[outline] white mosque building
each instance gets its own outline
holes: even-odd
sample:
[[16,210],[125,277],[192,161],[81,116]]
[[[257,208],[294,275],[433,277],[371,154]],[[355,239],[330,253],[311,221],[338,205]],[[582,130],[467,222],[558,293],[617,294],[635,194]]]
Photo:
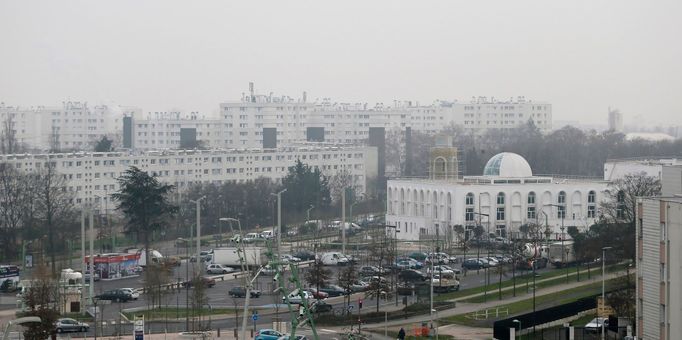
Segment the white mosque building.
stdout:
[[[560,239],[564,233],[561,226],[576,226],[582,229],[590,226],[599,215],[599,203],[603,198],[609,182],[598,179],[579,179],[564,177],[534,176],[527,161],[518,154],[505,152],[493,156],[487,163],[481,176],[469,176],[450,178],[415,179],[411,178],[389,180],[387,184],[387,208],[386,223],[397,229],[396,238],[405,240],[431,239],[438,234],[442,235],[451,234],[455,225],[463,225],[470,238],[476,225],[481,225],[492,234],[508,238],[520,237],[519,226],[530,222],[549,226],[551,239]],[[435,173],[438,166],[448,166],[433,163]]]

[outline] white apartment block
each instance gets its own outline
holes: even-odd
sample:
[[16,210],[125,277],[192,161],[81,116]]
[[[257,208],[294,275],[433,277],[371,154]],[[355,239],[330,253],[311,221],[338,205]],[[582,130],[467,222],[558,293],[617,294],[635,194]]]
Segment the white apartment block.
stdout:
[[636,296],[637,334],[639,339],[657,339],[665,340],[682,339],[682,281],[682,196],[671,197],[639,198],[637,204],[637,250],[636,265],[637,271]]
[[242,182],[264,177],[279,181],[286,176],[289,167],[293,166],[297,160],[319,169],[327,176],[332,176],[342,171],[348,171],[352,177],[358,192],[362,193],[366,191],[368,181],[377,177],[377,151],[376,147],[356,146],[349,147],[327,146],[299,146],[274,149],[241,149],[185,150],[95,153],[91,152],[40,154],[30,154],[0,155],[0,163],[10,163],[17,168],[29,172],[44,168],[48,162],[55,166],[56,171],[67,179],[66,190],[75,194],[75,204],[90,202],[100,205],[99,209],[113,210],[113,204],[108,204],[110,195],[119,189],[117,180],[129,167],[134,166],[158,176],[159,180],[176,186],[181,190],[195,183],[217,183]]
[[510,129],[525,124],[531,119],[541,131],[550,131],[552,124],[552,106],[547,103],[527,101],[521,98],[504,102],[479,97],[468,103],[447,102],[439,101],[427,106],[414,105],[410,102],[394,102],[394,106],[375,105],[371,107],[361,103],[334,103],[328,98],[315,102],[309,102],[305,99],[295,100],[289,97],[277,97],[261,95],[244,95],[240,101],[220,103],[220,117],[216,119],[198,119],[194,117],[181,118],[177,117],[168,118],[158,117],[136,120],[134,124],[134,147],[140,149],[177,147],[180,143],[179,128],[196,128],[197,139],[212,147],[258,148],[263,146],[263,128],[276,128],[278,143],[285,145],[305,141],[308,127],[323,127],[325,143],[363,144],[367,142],[370,127],[382,127],[387,130],[403,130],[407,127],[423,133],[434,134],[451,125],[461,126],[465,131],[478,133],[490,129]]
[[604,193],[608,185],[607,181],[533,176],[530,166],[522,156],[511,153],[502,153],[492,157],[486,165],[482,176],[466,176],[462,178],[434,179],[401,179],[389,180],[387,184],[387,224],[395,226],[400,230],[396,237],[406,240],[414,240],[452,232],[453,225],[465,226],[467,237],[471,237],[476,224],[499,236],[511,238],[519,237],[519,226],[528,223],[536,223],[550,228],[552,240],[566,237],[560,226],[575,226],[585,231],[599,216],[599,204],[604,198]]
[[120,139],[122,131],[122,118],[126,115],[132,115],[141,113],[139,109],[128,107],[99,105],[91,107],[85,102],[65,102],[60,106],[51,107],[47,106],[25,107],[10,106],[0,103],[0,122],[4,124],[11,120],[13,131],[18,142],[33,150],[45,151],[50,150],[89,150],[104,134],[115,141]]

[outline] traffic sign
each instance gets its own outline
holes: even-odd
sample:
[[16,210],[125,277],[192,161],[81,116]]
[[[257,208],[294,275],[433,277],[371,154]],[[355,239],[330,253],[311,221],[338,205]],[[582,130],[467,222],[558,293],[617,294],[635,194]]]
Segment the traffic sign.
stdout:
[[252,319],[253,321],[257,321],[259,317],[260,316],[256,313],[252,314]]

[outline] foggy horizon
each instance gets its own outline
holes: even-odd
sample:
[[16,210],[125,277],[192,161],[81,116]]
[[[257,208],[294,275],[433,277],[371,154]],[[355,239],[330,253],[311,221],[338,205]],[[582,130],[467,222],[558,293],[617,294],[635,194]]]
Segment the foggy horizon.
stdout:
[[635,121],[644,125],[681,125],[680,107],[674,103],[675,94],[682,90],[681,46],[674,41],[681,25],[675,15],[682,6],[672,1],[652,3],[626,2],[594,3],[495,2],[487,4],[438,2],[428,4],[380,1],[369,3],[322,4],[313,2],[277,3],[201,3],[191,7],[167,2],[67,3],[25,3],[5,2],[0,5],[0,42],[5,52],[0,57],[0,101],[16,106],[54,105],[68,100],[142,107],[143,111],[197,111],[209,117],[217,112],[219,102],[238,100],[252,80],[258,92],[299,98],[305,90],[310,101],[329,97],[334,102],[381,102],[392,107],[394,100],[429,104],[438,99],[468,102],[473,95],[504,100],[519,96],[552,104],[553,120],[606,125],[608,107],[620,109],[627,125]]

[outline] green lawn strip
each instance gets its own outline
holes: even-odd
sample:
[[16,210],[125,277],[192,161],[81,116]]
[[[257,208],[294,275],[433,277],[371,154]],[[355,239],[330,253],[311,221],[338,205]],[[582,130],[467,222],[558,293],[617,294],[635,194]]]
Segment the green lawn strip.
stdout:
[[[435,301],[451,300],[485,292],[485,285],[473,288],[465,289],[458,291],[435,296]],[[554,269],[548,272],[544,272],[539,276],[535,280],[544,280],[564,276],[564,281],[558,280],[556,284],[560,284],[565,282],[565,277],[566,273],[565,269]],[[521,291],[525,291],[526,279],[528,279],[529,285],[532,285],[532,273],[520,275],[516,276],[517,295]],[[488,295],[494,295],[496,299],[498,293],[499,281],[493,280],[499,277],[497,273],[491,273],[491,283],[488,287]],[[502,288],[511,287],[514,285],[514,280],[511,276],[510,270],[502,282]],[[606,267],[608,273],[623,269],[622,265],[616,264],[612,265]],[[576,272],[575,267],[571,267],[569,274],[569,283],[576,279]],[[586,267],[581,267],[580,274],[581,281],[588,278]],[[601,275],[601,268],[597,271],[595,267],[591,267],[591,277],[597,277]],[[512,295],[514,291],[510,290],[508,295]],[[540,283],[536,283],[541,288]],[[503,295],[507,292],[503,291]]]
[[233,308],[214,308],[210,310],[205,308],[198,309],[195,311],[182,308],[162,308],[135,312],[122,312],[126,317],[131,320],[137,315],[143,314],[147,320],[154,319],[168,319],[185,318],[186,312],[188,312],[189,316],[201,316],[216,315],[233,314],[235,313]]
[[[546,288],[567,283],[565,276],[555,277],[550,280],[539,282],[537,280],[544,279],[547,278],[541,276],[536,278],[536,286],[540,289]],[[463,302],[478,303],[499,299],[499,290],[495,289],[496,290],[489,290],[487,298],[483,295],[477,296],[464,300]],[[516,295],[526,293],[526,284],[525,282],[521,285],[517,284]],[[514,293],[513,290],[502,290],[502,299],[513,297]],[[607,269],[607,273],[615,272],[621,269],[615,266],[612,266]],[[529,291],[532,292],[532,280],[528,283]],[[601,270],[598,275],[593,275],[593,277],[601,277]],[[587,276],[583,277],[581,274],[581,280],[587,280]],[[495,284],[490,286],[497,288],[498,284]],[[569,283],[575,282],[569,278]]]
[[[569,289],[563,290],[560,294],[552,293],[536,296],[536,310],[542,309],[575,301],[582,298],[598,295],[601,291],[601,282],[595,282],[593,283]],[[500,305],[496,307],[502,310],[507,309],[508,313],[496,319],[507,318],[506,317],[532,311],[533,307],[533,299],[530,298],[512,303]],[[469,313],[457,315],[443,319],[443,323],[449,323],[462,324],[477,327],[489,327],[497,319],[477,320],[468,317]],[[607,285],[610,287],[617,283],[618,278],[607,280]]]

